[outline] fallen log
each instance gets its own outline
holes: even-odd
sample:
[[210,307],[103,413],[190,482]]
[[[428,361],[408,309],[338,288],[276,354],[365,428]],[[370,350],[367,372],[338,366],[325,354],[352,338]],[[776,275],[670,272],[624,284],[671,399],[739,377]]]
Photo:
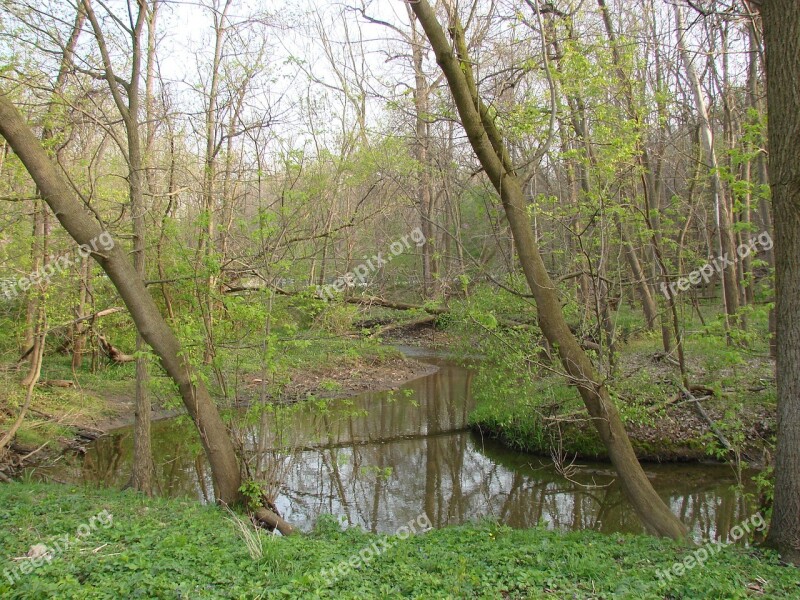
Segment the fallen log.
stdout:
[[445,308],[412,304],[408,303],[392,301],[376,296],[354,296],[342,298],[345,303],[370,306],[377,306],[397,310],[418,310],[423,311],[432,315],[440,315],[448,313],[449,309]]
[[40,386],[47,387],[70,388],[74,387],[75,382],[70,380],[44,380],[39,383]]
[[282,535],[287,536],[295,534],[296,532],[295,528],[281,517],[271,510],[263,507],[260,507],[253,512],[253,514],[257,520],[265,524],[272,529],[277,529]]
[[[363,295],[359,296],[347,296],[341,299],[345,303],[370,306],[377,306],[397,310],[420,310],[435,315],[447,314],[450,310],[446,308],[420,305],[390,300],[376,296],[370,296]],[[235,293],[245,291],[262,291],[269,287],[277,294],[285,296],[294,296],[298,294],[283,289],[277,286],[229,286],[225,293]]]
[[378,328],[370,333],[368,337],[371,337],[385,334],[392,331],[409,327],[413,327],[434,322],[437,318],[437,315],[426,315],[410,321],[400,321],[388,324]]
[[113,361],[119,364],[133,362],[136,360],[134,356],[125,353],[111,344],[103,335],[98,333],[97,338],[102,351]]

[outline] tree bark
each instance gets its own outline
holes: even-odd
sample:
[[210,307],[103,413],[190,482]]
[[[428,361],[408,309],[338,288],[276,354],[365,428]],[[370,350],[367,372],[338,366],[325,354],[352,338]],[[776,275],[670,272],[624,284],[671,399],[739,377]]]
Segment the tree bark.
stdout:
[[633,276],[633,282],[640,299],[646,323],[647,329],[651,331],[654,329],[658,316],[658,309],[652,294],[640,262],[625,225],[621,222],[619,218],[616,218],[616,222],[620,235],[624,252]]
[[619,475],[628,498],[648,531],[658,535],[680,538],[686,537],[687,529],[654,490],[637,459],[619,414],[602,380],[569,328],[564,318],[556,288],[547,271],[534,238],[520,183],[514,170],[502,136],[495,126],[488,109],[479,97],[458,16],[451,13],[450,33],[455,41],[455,52],[431,7],[426,0],[420,0],[411,4],[435,52],[437,61],[445,74],[465,130],[475,153],[500,197],[510,225],[521,265],[536,302],[539,324],[548,341],[556,347],[572,384],[576,385],[597,430]]
[[691,84],[693,97],[700,119],[700,137],[711,180],[711,189],[715,210],[720,258],[728,258],[732,263],[722,270],[723,292],[727,319],[725,323],[736,327],[739,301],[735,246],[733,238],[732,219],[727,198],[719,170],[720,166],[717,157],[709,113],[699,78],[686,48],[684,38],[686,28],[682,5],[674,5],[679,50],[689,80]]
[[767,543],[777,549],[786,560],[800,566],[800,292],[800,170],[800,68],[800,10],[794,0],[765,0],[762,5],[766,52],[767,88],[769,123],[769,175],[771,183],[775,226],[777,381],[778,408],[774,506]]
[[[109,250],[100,249],[91,253],[118,290],[133,319],[138,331],[158,356],[164,369],[177,385],[184,403],[200,434],[201,441],[210,464],[218,502],[232,504],[238,502],[241,479],[237,458],[226,428],[210,395],[192,367],[182,354],[180,343],[163,318],[141,279],[121,246],[116,244]],[[99,224],[92,220],[47,156],[44,150],[22,117],[4,93],[0,93],[0,133],[20,158],[41,192],[42,196],[70,235],[80,244],[89,244],[103,233]]]

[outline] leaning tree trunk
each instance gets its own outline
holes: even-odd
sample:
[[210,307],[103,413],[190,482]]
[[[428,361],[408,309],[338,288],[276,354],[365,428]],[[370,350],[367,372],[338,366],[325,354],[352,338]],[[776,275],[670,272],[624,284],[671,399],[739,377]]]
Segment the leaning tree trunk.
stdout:
[[545,267],[534,238],[519,179],[514,171],[502,136],[495,126],[488,109],[478,95],[461,27],[456,14],[452,14],[450,33],[454,36],[456,52],[452,47],[433,10],[426,0],[419,0],[411,5],[433,47],[437,61],[445,74],[465,130],[475,152],[502,201],[513,235],[521,265],[536,302],[539,324],[548,341],[556,347],[571,382],[577,387],[596,428],[620,477],[627,496],[647,529],[654,534],[683,539],[688,530],[656,493],[638,462],[619,414],[601,378],[571,332],[564,318],[556,288]]
[[[179,341],[166,323],[140,277],[121,246],[116,243],[109,251],[101,248],[91,253],[116,287],[129,311],[140,334],[158,356],[165,370],[177,385],[186,408],[198,429],[203,446],[211,467],[217,500],[226,503],[238,502],[241,477],[237,458],[227,430],[211,397],[187,360],[183,357]],[[89,216],[50,161],[41,145],[16,109],[4,94],[0,92],[0,133],[23,162],[45,200],[69,234],[80,244],[96,244],[103,231],[98,223]]]
[[770,171],[775,226],[777,373],[778,419],[773,513],[767,543],[778,549],[786,560],[800,565],[800,292],[800,170],[800,19],[800,11],[795,0],[764,0],[762,7],[766,52]]

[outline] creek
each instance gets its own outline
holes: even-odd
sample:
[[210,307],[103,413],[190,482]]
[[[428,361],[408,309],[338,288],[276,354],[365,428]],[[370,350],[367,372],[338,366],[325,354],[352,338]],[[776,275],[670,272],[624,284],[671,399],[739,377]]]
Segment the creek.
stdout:
[[[542,526],[563,531],[589,529],[605,532],[643,532],[638,520],[624,496],[611,464],[575,461],[564,477],[551,459],[512,451],[468,429],[468,417],[475,404],[470,390],[474,372],[438,354],[417,349],[402,348],[410,357],[439,366],[437,373],[411,381],[390,391],[364,393],[353,398],[306,401],[281,410],[253,411],[236,432],[248,454],[250,472],[270,486],[283,517],[304,531],[310,529],[321,514],[333,514],[345,524],[359,526],[368,531],[389,533],[425,513],[436,528],[489,517],[516,528]],[[644,468],[657,491],[699,538],[719,539],[753,512],[744,492],[737,486],[733,469],[723,464],[644,464]],[[213,501],[211,478],[196,431],[185,416],[153,423],[152,439],[159,493],[166,496],[195,498],[205,502]],[[90,443],[84,455],[67,457],[52,466],[39,468],[38,476],[94,485],[122,487],[129,477],[132,454],[132,427],[125,427]]]

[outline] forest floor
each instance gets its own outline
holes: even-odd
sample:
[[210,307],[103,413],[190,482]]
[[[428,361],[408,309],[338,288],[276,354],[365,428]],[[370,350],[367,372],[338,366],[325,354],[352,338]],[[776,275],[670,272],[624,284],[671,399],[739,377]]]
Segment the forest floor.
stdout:
[[706,598],[796,598],[800,593],[800,576],[796,568],[784,566],[773,552],[739,545],[706,544],[708,557],[700,560],[700,549],[687,544],[641,535],[601,534],[590,531],[561,533],[538,528],[517,531],[490,521],[423,532],[425,520],[418,524],[417,535],[372,535],[355,528],[342,531],[334,518],[321,518],[312,533],[283,538],[255,529],[245,520],[237,521],[220,508],[180,499],[148,499],[131,492],[50,484],[13,483],[0,485],[0,596],[7,599],[204,598],[337,598],[341,599],[382,598],[454,599],[458,598],[685,599]]

